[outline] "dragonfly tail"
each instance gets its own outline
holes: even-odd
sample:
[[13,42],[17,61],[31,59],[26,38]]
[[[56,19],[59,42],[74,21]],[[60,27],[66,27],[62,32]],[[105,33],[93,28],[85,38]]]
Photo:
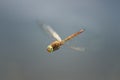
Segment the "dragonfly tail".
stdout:
[[70,40],[75,37],[86,30],[82,29],[79,29],[81,30],[79,31],[75,33],[74,33],[63,40],[63,42],[66,42]]

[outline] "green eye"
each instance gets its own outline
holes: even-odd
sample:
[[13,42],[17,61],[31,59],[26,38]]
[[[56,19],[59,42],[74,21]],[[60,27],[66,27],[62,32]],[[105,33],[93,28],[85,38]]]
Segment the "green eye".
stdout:
[[53,48],[50,44],[47,48],[47,50],[49,53],[53,52]]

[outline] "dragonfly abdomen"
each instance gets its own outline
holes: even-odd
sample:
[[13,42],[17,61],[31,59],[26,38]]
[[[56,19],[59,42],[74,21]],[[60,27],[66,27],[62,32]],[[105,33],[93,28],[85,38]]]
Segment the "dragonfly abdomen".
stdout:
[[78,32],[74,33],[63,40],[65,41],[65,42],[73,38],[83,32],[84,32],[84,29],[82,29]]

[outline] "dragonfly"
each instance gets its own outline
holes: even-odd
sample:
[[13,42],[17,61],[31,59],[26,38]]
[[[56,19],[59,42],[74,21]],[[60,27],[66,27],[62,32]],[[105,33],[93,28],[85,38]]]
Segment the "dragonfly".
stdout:
[[[55,30],[52,30],[54,29],[50,26],[46,24],[42,24],[42,26],[49,34],[50,32],[50,35],[56,40],[52,42],[47,46],[47,49],[46,49],[48,53],[51,53],[59,49],[60,49],[60,47],[66,43],[68,41],[72,39],[85,31],[85,29],[81,29],[78,31],[72,34],[64,39],[61,39],[61,38]],[[80,48],[76,47],[78,48],[74,47],[71,46],[72,49],[76,50],[80,50]]]

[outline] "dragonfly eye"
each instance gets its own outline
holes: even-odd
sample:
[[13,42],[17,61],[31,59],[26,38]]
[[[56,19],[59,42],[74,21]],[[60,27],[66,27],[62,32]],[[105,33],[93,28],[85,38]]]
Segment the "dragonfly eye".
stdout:
[[47,50],[49,53],[53,52],[53,48],[50,44],[47,48]]

